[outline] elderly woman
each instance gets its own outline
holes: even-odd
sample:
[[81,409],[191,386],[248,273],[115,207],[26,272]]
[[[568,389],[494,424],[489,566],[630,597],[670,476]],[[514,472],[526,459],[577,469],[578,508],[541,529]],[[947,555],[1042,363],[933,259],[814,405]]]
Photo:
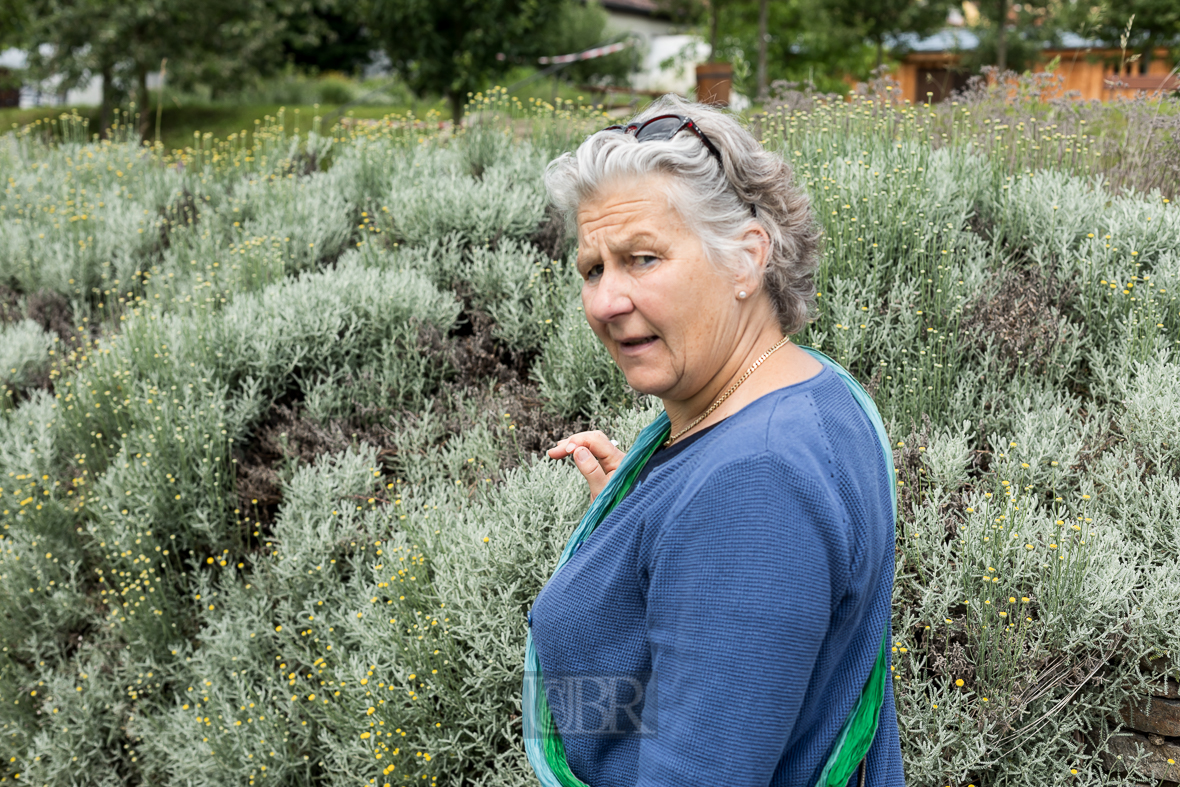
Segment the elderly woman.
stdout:
[[570,457],[589,483],[593,502],[531,610],[523,706],[527,752],[544,785],[720,785],[901,785],[903,775],[888,661],[894,545],[894,483],[887,439],[873,403],[840,366],[788,340],[810,318],[818,233],[807,198],[791,181],[790,168],[720,110],[666,97],[628,124],[604,129],[552,163],[545,179],[554,203],[576,222],[584,316],[635,390],[661,398],[665,411],[624,455],[601,431],[571,435],[548,452],[554,458]]

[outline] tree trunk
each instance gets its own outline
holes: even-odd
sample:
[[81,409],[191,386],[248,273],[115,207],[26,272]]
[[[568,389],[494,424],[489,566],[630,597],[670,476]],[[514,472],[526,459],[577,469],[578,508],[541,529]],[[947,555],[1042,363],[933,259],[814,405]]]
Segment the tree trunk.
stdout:
[[1155,49],[1157,45],[1154,36],[1153,32],[1143,44],[1140,58],[1136,64],[1140,74],[1147,74],[1149,65],[1151,61]]
[[757,100],[763,104],[769,100],[768,85],[767,53],[768,49],[768,12],[769,0],[759,0],[758,34],[757,94]]
[[114,101],[113,70],[112,65],[104,64],[101,69],[102,89],[102,99],[101,103],[99,131],[102,139],[109,138],[110,127]]
[[137,110],[139,119],[138,128],[140,139],[147,139],[151,129],[150,100],[147,85],[147,69],[139,65],[137,69],[137,79],[136,96]]
[[465,94],[460,91],[448,93],[449,102],[451,106],[453,127],[456,130],[461,127],[464,110],[465,101]]
[[719,16],[718,0],[713,0],[710,4],[710,49],[708,62],[714,62],[716,59],[716,53],[718,36]]
[[997,38],[996,65],[998,69],[1002,74],[1007,68],[1007,28],[1009,3],[1008,0],[999,0],[999,8]]

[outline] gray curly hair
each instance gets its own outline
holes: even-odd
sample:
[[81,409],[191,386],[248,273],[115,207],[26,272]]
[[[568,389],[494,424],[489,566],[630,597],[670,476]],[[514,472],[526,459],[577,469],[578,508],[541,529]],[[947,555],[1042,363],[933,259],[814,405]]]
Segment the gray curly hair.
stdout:
[[814,274],[817,266],[820,234],[807,194],[793,183],[791,168],[781,157],[763,149],[760,143],[727,112],[666,94],[628,123],[638,123],[662,114],[676,113],[691,118],[721,152],[722,168],[694,134],[682,133],[667,141],[646,141],[640,145],[634,135],[603,131],[590,135],[575,152],[562,154],[548,165],[544,180],[551,199],[572,229],[580,203],[598,196],[602,188],[621,178],[642,177],[657,173],[671,175],[673,184],[667,196],[674,210],[696,231],[710,263],[740,273],[756,264],[742,241],[752,222],[762,227],[770,238],[770,251],[762,279],[784,333],[791,334],[800,331],[812,316],[815,302]]

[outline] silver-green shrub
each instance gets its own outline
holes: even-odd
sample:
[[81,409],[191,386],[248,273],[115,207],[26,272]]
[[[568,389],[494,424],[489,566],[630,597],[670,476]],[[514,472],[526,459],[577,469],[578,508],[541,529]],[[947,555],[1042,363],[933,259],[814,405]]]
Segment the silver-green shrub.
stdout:
[[625,404],[631,391],[622,373],[586,322],[579,297],[570,302],[563,318],[559,321],[552,337],[543,349],[535,374],[539,389],[547,401],[547,407],[565,418],[573,419],[579,416],[597,418]]
[[[547,159],[601,119],[533,120],[526,138],[492,122],[448,136],[409,122],[356,128],[340,138],[287,136],[274,126],[168,157],[128,142],[41,144],[31,132],[2,138],[0,163],[11,176],[0,204],[0,279],[21,311],[42,290],[64,295],[79,335],[68,349],[6,312],[2,351],[27,359],[21,391],[0,417],[0,777],[35,784],[532,784],[520,741],[519,692],[526,611],[588,499],[572,467],[523,454],[509,408],[537,410],[560,425],[590,419],[626,446],[660,404],[634,395],[584,320],[573,266],[537,234],[547,216],[539,175]],[[1012,159],[933,134],[922,112],[853,102],[764,117],[761,137],[790,159],[826,230],[817,319],[798,338],[837,358],[875,394],[893,440],[899,496],[893,675],[907,779],[912,784],[1115,784],[1147,777],[1107,772],[1099,753],[1125,698],[1146,688],[1139,659],[1178,654],[1180,510],[1179,212],[1159,194],[1111,194],[1096,177],[1011,166]],[[282,406],[318,428],[365,434],[309,461],[276,459],[282,496],[269,520],[241,501],[238,470]],[[449,352],[477,325],[528,380],[462,379]]]
[[38,377],[47,374],[58,338],[54,333],[45,331],[41,326],[31,320],[23,320],[18,322],[0,326],[0,390],[2,397],[0,407],[11,406],[14,395],[34,382]]
[[[507,133],[486,133],[466,137],[451,147],[428,144],[412,148],[399,158],[392,174],[392,187],[382,199],[387,231],[401,242],[420,244],[455,232],[468,244],[481,244],[500,237],[519,238],[530,235],[545,217],[547,198],[540,177],[549,153],[526,142],[516,144]],[[472,152],[471,145],[481,145],[487,149]]]

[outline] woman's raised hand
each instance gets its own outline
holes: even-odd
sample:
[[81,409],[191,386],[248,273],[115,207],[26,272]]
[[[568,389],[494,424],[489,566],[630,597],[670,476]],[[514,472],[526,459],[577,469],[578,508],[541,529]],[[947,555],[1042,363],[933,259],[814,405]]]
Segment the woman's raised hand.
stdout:
[[548,451],[548,457],[555,459],[570,457],[589,484],[592,501],[598,496],[622,461],[625,455],[601,430],[578,433],[564,439]]

